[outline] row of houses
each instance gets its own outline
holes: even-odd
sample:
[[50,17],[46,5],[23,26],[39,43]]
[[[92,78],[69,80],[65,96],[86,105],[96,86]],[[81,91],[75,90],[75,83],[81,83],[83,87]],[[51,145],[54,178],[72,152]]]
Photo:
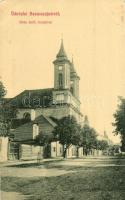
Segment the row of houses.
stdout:
[[[24,144],[10,141],[8,137],[1,136],[0,139],[0,161],[3,162],[10,160],[35,160],[37,159],[39,154],[40,154],[41,159],[46,158],[59,158],[63,157],[63,146],[58,142],[60,141],[52,142],[51,142],[50,146],[46,148],[47,147],[41,146],[28,144]],[[66,157],[69,158],[76,158],[77,156],[77,147],[73,145],[72,145],[68,148]],[[97,156],[98,156],[102,155],[102,151],[93,149],[90,155]],[[78,154],[79,158],[83,158],[85,155],[85,154],[82,147],[80,147],[78,151]]]

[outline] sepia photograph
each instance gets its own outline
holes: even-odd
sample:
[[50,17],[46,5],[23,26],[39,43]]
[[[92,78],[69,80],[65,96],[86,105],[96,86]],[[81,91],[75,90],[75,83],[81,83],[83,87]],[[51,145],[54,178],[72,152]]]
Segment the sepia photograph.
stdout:
[[75,1],[71,0],[67,1],[35,0],[22,1],[16,0],[1,0],[0,3],[0,200],[115,200],[125,200],[125,52],[125,0],[79,0]]

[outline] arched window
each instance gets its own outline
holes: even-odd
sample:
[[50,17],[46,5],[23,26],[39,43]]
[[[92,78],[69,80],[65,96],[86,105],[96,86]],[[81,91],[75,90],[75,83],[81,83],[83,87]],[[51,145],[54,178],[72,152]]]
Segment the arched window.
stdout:
[[62,73],[59,73],[59,88],[62,88],[63,86],[63,77]]
[[23,119],[30,120],[31,120],[31,116],[30,113],[26,112],[23,114]]
[[70,89],[70,90],[72,94],[74,94],[74,90],[72,85]]

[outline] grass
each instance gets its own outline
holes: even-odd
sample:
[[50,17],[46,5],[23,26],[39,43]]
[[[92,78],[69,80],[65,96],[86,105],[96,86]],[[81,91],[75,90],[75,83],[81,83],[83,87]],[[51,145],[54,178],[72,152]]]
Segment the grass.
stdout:
[[[18,192],[27,195],[32,195],[29,197],[27,196],[27,199],[32,200],[125,200],[125,166],[105,167],[98,167],[94,168],[90,167],[80,167],[78,168],[74,166],[74,169],[77,171],[74,173],[69,173],[62,176],[52,177],[42,177],[28,178],[6,177],[2,177],[2,190],[5,191]],[[63,169],[70,169],[65,165]],[[120,160],[118,162],[120,165]]]

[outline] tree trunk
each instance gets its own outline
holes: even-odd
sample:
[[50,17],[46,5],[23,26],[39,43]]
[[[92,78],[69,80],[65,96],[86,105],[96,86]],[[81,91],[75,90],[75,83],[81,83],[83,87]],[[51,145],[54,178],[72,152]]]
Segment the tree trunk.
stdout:
[[63,158],[66,158],[67,149],[65,148],[63,152]]
[[78,155],[76,155],[78,159],[79,155],[79,147],[77,147],[77,151],[76,154]]
[[65,146],[63,146],[63,158],[67,158],[67,147]]

